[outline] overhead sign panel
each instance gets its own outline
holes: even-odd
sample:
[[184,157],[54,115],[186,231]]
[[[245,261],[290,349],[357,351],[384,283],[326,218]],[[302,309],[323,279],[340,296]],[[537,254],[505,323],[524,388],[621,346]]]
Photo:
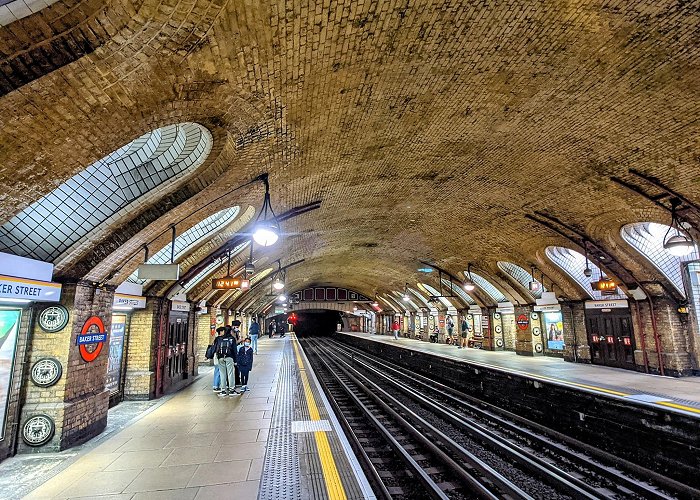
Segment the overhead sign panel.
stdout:
[[216,278],[212,280],[212,288],[216,290],[228,290],[237,289],[246,290],[250,288],[250,280],[238,278]]
[[625,308],[629,307],[629,302],[625,299],[618,299],[614,300],[585,301],[585,309],[606,309],[621,308]]
[[175,280],[179,279],[179,264],[141,264],[138,269],[138,279],[159,280]]
[[122,307],[129,307],[135,309],[142,309],[146,307],[146,298],[142,296],[131,295],[127,294],[115,293],[113,302],[113,306]]
[[33,259],[0,252],[0,274],[10,276],[48,282],[52,281],[54,268],[53,264]]
[[0,275],[0,299],[16,299],[45,302],[57,302],[60,300],[62,285],[57,283],[19,278],[8,276]]

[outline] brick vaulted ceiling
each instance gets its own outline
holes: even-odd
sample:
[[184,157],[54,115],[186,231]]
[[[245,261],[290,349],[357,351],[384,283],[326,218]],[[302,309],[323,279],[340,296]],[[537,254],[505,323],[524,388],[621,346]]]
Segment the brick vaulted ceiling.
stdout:
[[[548,244],[578,247],[552,230],[525,217],[536,212],[550,214],[588,236],[641,280],[660,279],[619,237],[622,224],[643,220],[668,222],[669,213],[610,180],[611,175],[628,179],[630,168],[648,174],[700,205],[700,5],[690,1],[425,2],[421,1],[259,2],[212,0],[62,0],[0,28],[0,223],[85,167],[149,130],[173,123],[196,122],[210,129],[214,142],[211,155],[196,174],[132,219],[119,221],[110,235],[62,271],[66,278],[123,279],[139,262],[126,256],[170,223],[261,173],[270,172],[273,205],[277,212],[322,199],[321,208],[286,222],[282,243],[263,257],[265,261],[307,259],[288,273],[291,288],[322,282],[350,287],[370,296],[418,281],[417,260],[430,259],[457,275],[471,262],[506,291],[510,291],[495,262],[508,260],[527,268],[534,262],[572,298],[583,295],[543,254]],[[189,226],[228,205],[261,205],[260,186],[209,206],[187,221]]]

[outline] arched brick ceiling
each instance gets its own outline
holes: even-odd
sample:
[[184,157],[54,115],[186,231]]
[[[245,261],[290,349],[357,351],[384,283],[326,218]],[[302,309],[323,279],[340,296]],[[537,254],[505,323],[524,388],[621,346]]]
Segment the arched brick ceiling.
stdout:
[[[495,265],[499,260],[538,265],[571,298],[585,295],[543,255],[548,245],[575,247],[568,239],[525,217],[537,211],[556,217],[590,237],[643,281],[659,275],[630,251],[619,238],[621,225],[637,221],[668,222],[668,213],[608,178],[630,178],[630,167],[654,177],[699,204],[696,174],[700,152],[700,14],[693,4],[674,1],[578,2],[472,4],[468,1],[364,3],[352,0],[332,4],[331,11],[307,2],[194,2],[187,8],[149,0],[100,3],[74,2],[61,22],[55,15],[65,1],[0,28],[0,64],[5,64],[6,92],[0,99],[0,224],[100,157],[147,131],[171,123],[193,121],[209,128],[215,147],[201,180],[191,182],[148,211],[136,215],[125,233],[118,229],[65,271],[67,276],[99,280],[110,277],[132,251],[179,218],[265,171],[271,174],[273,208],[280,211],[321,199],[321,208],[287,222],[281,246],[264,254],[267,261],[307,259],[289,272],[288,281],[298,287],[318,281],[357,289],[370,296],[422,280],[416,271],[418,259],[430,259],[456,275],[474,262],[506,292],[513,287]],[[228,204],[259,206],[260,188],[233,196]],[[221,204],[188,223],[193,224],[225,205]],[[99,35],[87,28],[97,21],[103,28]],[[52,64],[27,65],[41,56]]]

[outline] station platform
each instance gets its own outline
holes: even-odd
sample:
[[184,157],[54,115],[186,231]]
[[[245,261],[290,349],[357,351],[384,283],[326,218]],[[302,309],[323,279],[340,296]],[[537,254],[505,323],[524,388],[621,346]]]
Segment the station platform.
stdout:
[[[118,499],[261,499],[347,499],[374,498],[369,485],[295,337],[261,338],[250,377],[250,391],[239,396],[222,398],[212,391],[212,369],[203,368],[195,382],[183,390],[156,403],[108,436],[99,436],[83,447],[51,455],[19,455],[0,464],[0,473],[5,484],[2,498],[53,499],[81,498]],[[31,469],[22,466],[22,461],[31,461]],[[25,487],[32,483],[31,492]]]
[[343,335],[353,336],[372,341],[385,343],[415,351],[428,353],[451,359],[465,361],[475,366],[480,366],[567,387],[624,399],[681,412],[687,415],[700,418],[700,377],[673,378],[590,364],[567,362],[560,358],[541,356],[536,357],[520,356],[508,351],[491,351],[469,348],[460,349],[452,345],[431,343],[415,339],[401,338],[397,340],[390,335],[384,335],[350,332],[339,332]]

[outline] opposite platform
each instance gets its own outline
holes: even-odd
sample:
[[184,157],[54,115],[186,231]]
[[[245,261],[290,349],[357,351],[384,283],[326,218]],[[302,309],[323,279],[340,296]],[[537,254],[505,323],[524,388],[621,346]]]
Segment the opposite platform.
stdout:
[[341,332],[343,334],[402,347],[416,351],[429,353],[456,360],[466,361],[473,365],[502,371],[521,376],[582,390],[589,391],[682,412],[700,418],[700,377],[673,378],[596,365],[568,362],[558,358],[541,356],[535,357],[521,356],[509,351],[491,351],[469,348],[458,349],[456,346],[432,343],[414,339],[400,338],[396,341],[392,336],[349,332]]

